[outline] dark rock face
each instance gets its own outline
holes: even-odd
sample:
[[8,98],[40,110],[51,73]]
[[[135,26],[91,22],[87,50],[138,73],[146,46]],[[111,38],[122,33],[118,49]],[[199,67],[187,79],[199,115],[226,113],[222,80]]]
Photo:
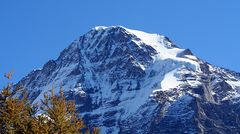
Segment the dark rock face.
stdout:
[[96,27],[75,41],[61,53],[58,59],[49,61],[44,65],[42,69],[34,70],[21,80],[17,85],[22,85],[28,89],[33,104],[41,100],[42,95],[54,86],[57,90],[61,82],[66,98],[70,100],[75,100],[79,114],[89,126],[96,126],[100,127],[102,133],[130,133],[148,134],[171,133],[175,134],[188,133],[210,133],[214,134],[222,133],[231,134],[240,133],[240,106],[239,102],[240,98],[240,77],[239,73],[216,67],[194,56],[189,49],[184,50],[179,48],[175,45],[166,37],[154,34],[149,34],[117,26],[111,27]]

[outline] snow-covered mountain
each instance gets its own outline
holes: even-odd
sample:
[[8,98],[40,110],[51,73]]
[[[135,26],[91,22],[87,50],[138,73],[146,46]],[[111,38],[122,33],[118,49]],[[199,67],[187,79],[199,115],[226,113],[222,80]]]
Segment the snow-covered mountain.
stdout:
[[76,40],[67,48],[62,51],[58,59],[49,61],[44,65],[42,69],[34,70],[21,80],[18,84],[22,85],[28,89],[32,102],[37,103],[42,98],[44,93],[50,90],[54,86],[56,91],[59,87],[61,82],[66,96],[66,98],[76,100],[78,112],[85,120],[89,126],[96,126],[100,127],[102,133],[113,133],[132,134],[137,133],[141,134],[154,133],[227,133],[240,133],[240,74],[229,70],[217,67],[206,62],[193,55],[189,49],[183,49],[179,48],[165,36],[155,34],[151,34],[118,26],[105,27],[101,26],[94,28]]

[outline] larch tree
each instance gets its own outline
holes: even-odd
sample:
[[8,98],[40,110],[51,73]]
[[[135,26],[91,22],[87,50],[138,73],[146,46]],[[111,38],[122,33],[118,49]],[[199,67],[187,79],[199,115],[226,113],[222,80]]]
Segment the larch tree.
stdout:
[[65,99],[62,88],[60,90],[59,96],[55,96],[53,89],[52,88],[52,92],[50,96],[46,94],[44,96],[44,100],[42,101],[43,105],[41,108],[44,112],[42,115],[43,116],[48,119],[44,121],[48,124],[49,124],[49,133],[56,134],[74,134],[79,133],[80,130],[84,128],[85,128],[85,126],[82,120],[78,119],[76,114],[75,103],[72,101],[68,101],[68,103]]
[[[35,104],[34,106],[30,104],[26,92],[24,92],[23,88],[19,87],[13,88],[12,84],[9,84],[0,91],[0,134],[79,134],[84,132],[81,130],[91,130],[84,133],[99,134],[99,129],[97,128],[88,129],[84,124],[82,120],[77,117],[75,105],[74,101],[66,101],[63,91],[61,87],[58,97],[54,93],[54,89],[52,89],[52,93],[50,95],[46,93],[43,100],[42,99],[42,104],[39,111],[39,107]],[[12,75],[11,73],[5,75],[6,78],[11,79]],[[37,111],[38,112],[42,113],[40,115],[36,115]]]
[[[18,92],[23,89],[19,87],[16,87],[13,91],[12,84],[9,83],[8,85],[1,90],[0,97],[0,133],[3,134],[13,134],[17,133],[21,134],[22,133],[26,133],[30,131],[31,125],[30,126],[31,122],[33,113],[31,105],[27,102],[27,98],[25,93],[23,93],[21,99],[20,98],[16,96],[17,92]],[[11,74],[8,74],[4,76],[7,77],[5,78],[11,79]]]

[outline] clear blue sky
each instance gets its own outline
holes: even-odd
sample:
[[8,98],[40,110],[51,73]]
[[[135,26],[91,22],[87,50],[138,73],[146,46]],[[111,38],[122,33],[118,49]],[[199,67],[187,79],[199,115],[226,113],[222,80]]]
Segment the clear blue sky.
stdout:
[[[9,71],[14,70],[14,77],[13,81],[15,82],[35,68],[39,68],[50,59],[56,59],[60,52],[65,48],[75,39],[89,30],[93,27],[99,25],[122,25],[128,28],[142,30],[148,32],[160,33],[167,36],[172,40],[180,47],[185,48],[189,48],[199,57],[213,64],[240,72],[240,65],[239,61],[240,53],[240,0],[200,0],[196,1],[192,0],[114,0],[38,0],[0,0],[0,80],[3,81],[2,77],[4,73]],[[2,81],[0,85],[2,88]]]

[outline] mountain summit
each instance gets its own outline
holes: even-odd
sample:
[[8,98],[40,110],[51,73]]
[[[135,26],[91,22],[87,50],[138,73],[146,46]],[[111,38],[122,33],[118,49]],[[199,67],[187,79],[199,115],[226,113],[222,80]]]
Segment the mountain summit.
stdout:
[[77,110],[89,126],[98,126],[102,133],[120,133],[124,134],[129,133],[149,134],[170,133],[240,133],[240,74],[229,70],[217,67],[206,62],[193,55],[189,49],[183,49],[179,48],[171,41],[167,37],[157,34],[151,34],[140,31],[128,29],[121,26],[114,26],[108,27],[100,26],[94,28],[76,40],[67,48],[63,50],[57,59],[48,61],[42,68],[31,72],[18,83],[28,89],[32,103],[37,103],[42,99],[45,92],[49,91],[53,85],[57,90],[61,82],[67,99],[75,99],[77,106]]

